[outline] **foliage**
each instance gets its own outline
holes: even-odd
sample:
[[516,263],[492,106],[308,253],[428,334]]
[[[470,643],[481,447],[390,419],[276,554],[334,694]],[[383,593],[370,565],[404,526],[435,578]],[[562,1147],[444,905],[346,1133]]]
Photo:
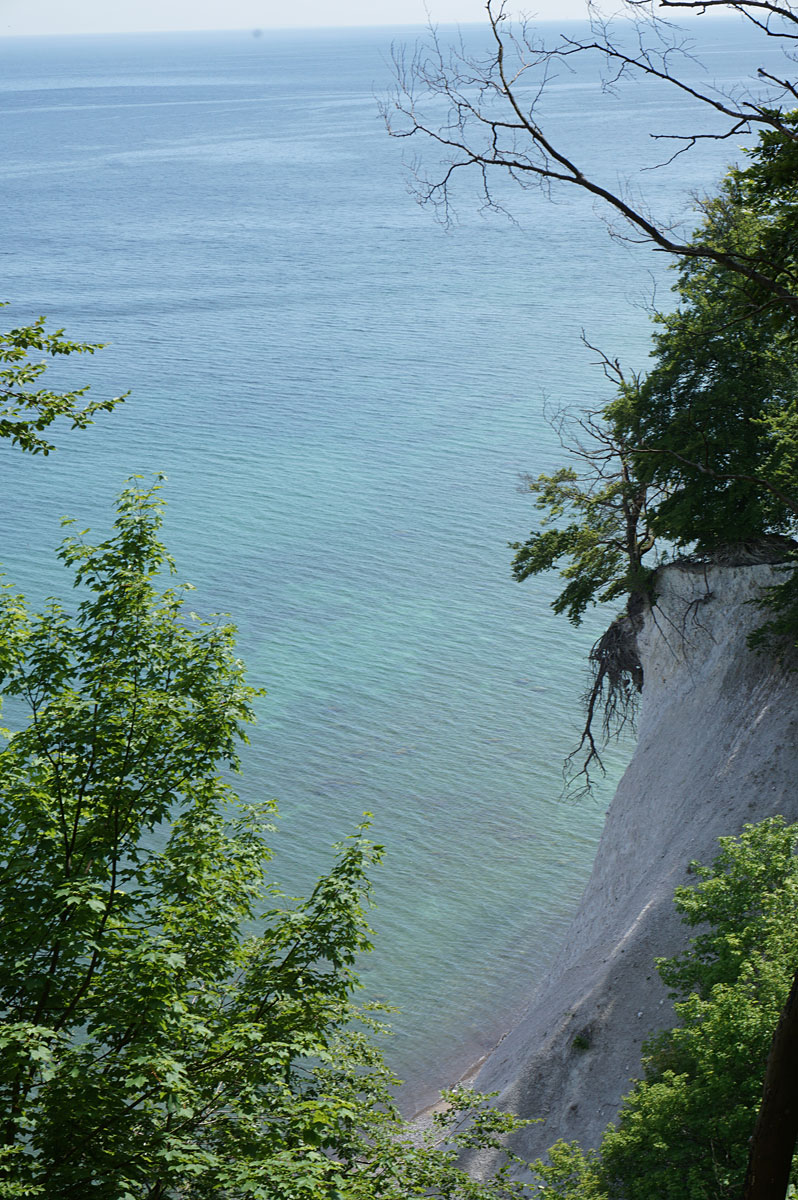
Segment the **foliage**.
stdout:
[[[771,110],[774,127],[761,133],[756,153],[750,157],[746,171],[735,173],[735,180],[740,192],[741,206],[756,216],[754,256],[760,264],[767,263],[770,275],[786,289],[794,290],[798,271],[795,236],[798,223],[798,115],[795,111],[777,113]],[[774,326],[795,322],[795,312],[787,309],[758,281],[748,279],[744,292],[749,311],[766,312]]]
[[[654,337],[653,368],[632,392],[623,393],[608,408],[607,416],[637,448],[633,472],[643,485],[657,484],[664,492],[651,515],[655,535],[705,553],[719,546],[793,532],[798,518],[798,492],[796,488],[798,351],[792,327],[779,308],[776,321],[754,285],[716,263],[688,258],[681,263],[676,287],[679,303],[674,313],[656,318],[660,329]],[[772,231],[769,216],[773,196],[765,204],[753,204],[750,172],[760,165],[761,147],[752,153],[749,171],[732,169],[716,197],[703,203],[704,219],[694,239],[734,247],[736,254],[759,259]],[[792,143],[785,143],[791,161],[797,161]]]
[[[544,521],[525,543],[514,543],[513,573],[520,580],[557,566],[566,583],[552,606],[578,624],[588,605],[628,597],[635,603],[650,590],[650,568],[669,547],[709,556],[728,545],[775,543],[783,558],[798,527],[798,352],[791,318],[773,298],[723,262],[688,256],[682,260],[674,289],[679,303],[673,313],[657,316],[651,369],[646,376],[624,376],[618,364],[602,356],[605,371],[617,385],[611,401],[576,422],[576,436],[564,443],[583,469],[568,466],[528,483]],[[750,154],[747,167],[730,171],[717,196],[703,203],[703,223],[693,236],[695,244],[712,244],[758,263],[766,255],[780,255],[783,278],[798,269],[792,249],[798,157],[795,143],[782,133],[770,132]],[[788,580],[783,591],[773,595],[793,633],[798,626]],[[773,194],[777,182],[783,203]]]
[[795,640],[798,629],[798,550],[793,549],[788,558],[786,564],[778,568],[783,576],[782,581],[764,590],[758,604],[767,615],[767,620],[749,635],[749,645],[756,649],[763,646],[784,648]]
[[25,452],[47,454],[56,447],[41,434],[57,420],[63,418],[70,420],[72,428],[87,428],[96,412],[110,411],[125,399],[124,395],[103,401],[82,402],[88,387],[64,392],[55,392],[45,387],[36,386],[47,367],[46,361],[32,361],[31,353],[40,352],[52,357],[76,354],[93,354],[102,345],[71,341],[64,338],[62,329],[49,333],[45,327],[45,318],[40,317],[31,325],[13,329],[0,335],[0,437],[7,438]]
[[538,1161],[534,1165],[542,1182],[540,1193],[542,1200],[608,1200],[600,1179],[600,1159],[597,1153],[583,1150],[577,1143],[567,1143],[561,1140],[549,1149],[546,1162]]
[[[661,976],[678,998],[675,1008],[680,1025],[651,1039],[644,1050],[644,1077],[624,1100],[617,1127],[607,1129],[598,1155],[585,1154],[578,1146],[559,1143],[551,1152],[549,1164],[535,1164],[544,1181],[544,1200],[648,1200],[655,1195],[663,1200],[731,1200],[741,1194],[751,1137],[760,1103],[764,1071],[773,1031],[791,984],[798,953],[798,929],[794,920],[798,895],[798,825],[788,826],[777,816],[755,826],[747,826],[739,838],[721,838],[721,851],[711,867],[694,866],[699,883],[676,890],[676,905],[688,925],[699,930],[686,952],[657,963]],[[798,1161],[792,1180],[798,1182]]]
[[[589,604],[610,602],[633,593],[647,591],[649,574],[643,566],[643,557],[654,545],[644,525],[647,503],[646,489],[638,486],[621,472],[612,479],[580,477],[572,467],[562,467],[552,475],[543,475],[527,481],[530,492],[536,496],[535,505],[546,513],[541,522],[543,528],[532,533],[524,543],[510,543],[515,552],[512,565],[514,579],[521,581],[554,567],[564,558],[568,562],[560,572],[567,584],[551,605],[556,613],[565,613],[573,624],[579,625]],[[568,523],[553,525],[563,517]]]
[[[526,486],[536,497],[536,506],[545,512],[541,525],[524,543],[514,543],[513,574],[520,581],[553,567],[563,558],[568,560],[560,572],[567,584],[551,605],[557,613],[566,612],[573,624],[579,625],[589,604],[626,598],[626,614],[614,621],[588,653],[592,679],[584,697],[586,718],[578,744],[565,761],[566,787],[573,793],[592,788],[591,768],[594,764],[604,771],[595,725],[599,711],[604,742],[634,720],[638,694],[642,687],[642,672],[634,640],[636,620],[643,603],[652,597],[652,569],[644,559],[655,546],[649,519],[650,489],[634,480],[628,446],[616,439],[601,416],[589,413],[575,422],[581,433],[588,436],[570,446],[574,458],[584,465],[580,474],[572,467],[563,467],[554,474],[525,479]],[[618,365],[605,361],[605,370],[611,369],[623,387],[627,385]],[[561,435],[564,416],[556,422]]]
[[[113,536],[96,546],[68,535],[59,556],[74,575],[78,600],[73,614],[53,600],[39,616],[6,584],[0,600],[0,672],[4,693],[28,719],[0,751],[0,1014],[0,1197],[31,1196],[109,1200],[177,1197],[348,1200],[434,1195],[469,1199],[520,1194],[505,1172],[485,1186],[469,1180],[455,1165],[453,1150],[409,1143],[393,1103],[393,1080],[373,1043],[368,1013],[358,1029],[352,1004],[357,954],[369,948],[367,871],[381,856],[362,828],[338,846],[336,863],[305,900],[288,902],[268,878],[271,804],[242,804],[230,787],[255,690],[245,683],[230,624],[185,613],[186,587],[160,587],[161,576],[173,567],[158,535],[162,514],[158,491],[133,485],[120,498]],[[474,1112],[455,1140],[495,1146],[518,1123],[464,1093],[450,1098],[455,1109]]]

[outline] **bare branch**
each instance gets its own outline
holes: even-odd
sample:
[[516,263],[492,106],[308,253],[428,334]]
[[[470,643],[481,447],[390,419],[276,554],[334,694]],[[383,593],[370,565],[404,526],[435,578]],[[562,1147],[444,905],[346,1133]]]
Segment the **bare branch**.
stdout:
[[[486,8],[493,52],[483,60],[468,57],[462,42],[446,49],[433,29],[427,50],[418,49],[410,62],[404,49],[394,53],[396,88],[392,97],[382,105],[383,116],[392,136],[426,142],[444,153],[438,173],[428,175],[417,158],[412,165],[414,191],[419,202],[432,204],[445,224],[453,219],[452,184],[465,168],[477,172],[484,209],[506,213],[506,205],[492,193],[492,178],[503,174],[524,189],[533,186],[548,190],[564,184],[591,195],[623,220],[625,241],[648,243],[671,256],[715,262],[760,288],[777,305],[798,317],[798,282],[783,262],[775,262],[700,238],[687,240],[616,187],[608,186],[544,129],[537,115],[547,87],[575,56],[603,57],[612,70],[602,86],[610,92],[631,75],[673,88],[702,111],[725,123],[722,128],[652,133],[652,139],[680,142],[678,149],[658,166],[666,167],[702,141],[734,139],[757,128],[774,130],[791,141],[798,141],[798,131],[782,109],[798,100],[798,82],[764,68],[754,74],[760,93],[729,97],[715,88],[699,86],[677,70],[678,61],[694,57],[682,33],[654,14],[649,0],[627,0],[629,10],[645,10],[649,17],[637,16],[637,47],[628,48],[613,24],[592,11],[592,35],[587,41],[564,35],[554,47],[545,47],[524,22],[515,31],[508,21],[504,3],[488,0]],[[798,15],[791,6],[759,0],[742,0],[729,6],[756,22],[760,13],[798,25]],[[656,8],[688,8],[703,11],[721,1],[660,0]],[[785,47],[785,58],[792,63],[792,52]],[[782,37],[798,37],[787,30]]]
[[[762,10],[788,21],[798,24],[798,17],[791,5],[774,3],[769,0],[741,0],[735,3],[728,0],[656,0],[657,6],[664,9],[692,9],[702,13],[711,8],[721,8],[725,11],[731,9],[750,19],[754,19],[752,10]],[[651,0],[627,0],[629,7],[644,8],[650,7]]]

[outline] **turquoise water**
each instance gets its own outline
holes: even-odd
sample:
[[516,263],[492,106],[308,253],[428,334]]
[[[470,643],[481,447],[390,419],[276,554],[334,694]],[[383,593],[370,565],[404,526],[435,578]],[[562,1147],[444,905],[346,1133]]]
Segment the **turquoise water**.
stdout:
[[[220,34],[0,41],[3,296],[8,324],[46,313],[73,336],[111,343],[95,360],[58,367],[60,381],[90,382],[98,395],[133,389],[127,405],[85,434],[64,435],[58,455],[30,460],[1,445],[4,505],[2,556],[8,575],[35,599],[63,588],[53,556],[62,513],[104,532],[114,496],[132,472],[169,475],[166,539],[196,591],[194,607],[233,613],[253,682],[268,688],[245,762],[244,794],[278,797],[283,818],[274,870],[288,891],[306,890],[329,859],[329,846],[369,810],[389,854],[376,882],[378,948],[364,967],[365,992],[400,1006],[390,1058],[408,1082],[408,1108],[474,1060],[504,1029],[553,953],[586,877],[607,802],[629,747],[620,748],[595,799],[575,805],[561,802],[561,764],[578,731],[584,655],[607,616],[597,613],[577,632],[549,612],[555,581],[518,586],[510,579],[507,540],[525,537],[535,519],[516,477],[559,462],[558,442],[542,417],[544,395],[555,405],[595,402],[606,393],[578,332],[639,368],[645,360],[649,324],[642,307],[666,280],[662,256],[612,243],[584,199],[519,200],[520,226],[481,217],[465,195],[459,224],[446,233],[406,195],[401,146],[386,137],[373,99],[390,85],[390,30],[309,34]],[[653,115],[672,116],[660,101],[630,93],[614,106],[597,101],[590,80],[567,76],[551,92],[552,117],[586,154],[638,157]],[[716,179],[729,148],[712,146],[681,164],[673,185],[652,174],[646,184],[664,207],[683,213],[686,193]],[[741,34],[730,25],[712,52],[713,69],[733,80],[744,58]]]

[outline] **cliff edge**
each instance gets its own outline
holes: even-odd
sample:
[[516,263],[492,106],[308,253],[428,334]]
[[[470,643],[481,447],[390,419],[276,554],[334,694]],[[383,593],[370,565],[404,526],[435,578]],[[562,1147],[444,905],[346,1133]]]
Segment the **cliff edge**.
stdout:
[[595,1147],[640,1068],[640,1044],[651,1032],[672,1023],[668,996],[653,966],[654,957],[675,954],[688,936],[671,903],[675,887],[688,882],[690,861],[710,862],[717,852],[717,837],[739,833],[743,825],[776,813],[798,821],[798,687],[787,663],[748,650],[746,635],[763,620],[762,611],[750,603],[767,586],[784,578],[768,565],[701,567],[673,564],[659,571],[656,599],[637,638],[644,679],[636,751],[610,806],[591,876],[563,946],[523,1018],[492,1051],[472,1085],[481,1091],[499,1091],[497,1106],[543,1120],[515,1137],[514,1147],[527,1158],[539,1156],[560,1137]]

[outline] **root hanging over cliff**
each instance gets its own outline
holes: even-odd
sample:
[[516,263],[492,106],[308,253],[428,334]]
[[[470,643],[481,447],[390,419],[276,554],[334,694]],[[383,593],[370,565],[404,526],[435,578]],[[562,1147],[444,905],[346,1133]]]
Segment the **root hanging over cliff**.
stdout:
[[592,647],[588,657],[591,671],[591,682],[584,696],[585,720],[578,745],[566,759],[565,769],[568,791],[575,789],[577,795],[590,791],[592,783],[591,769],[605,773],[600,751],[605,744],[616,737],[629,725],[633,728],[643,682],[643,670],[638,650],[636,636],[641,626],[642,615],[626,612],[614,620]]

